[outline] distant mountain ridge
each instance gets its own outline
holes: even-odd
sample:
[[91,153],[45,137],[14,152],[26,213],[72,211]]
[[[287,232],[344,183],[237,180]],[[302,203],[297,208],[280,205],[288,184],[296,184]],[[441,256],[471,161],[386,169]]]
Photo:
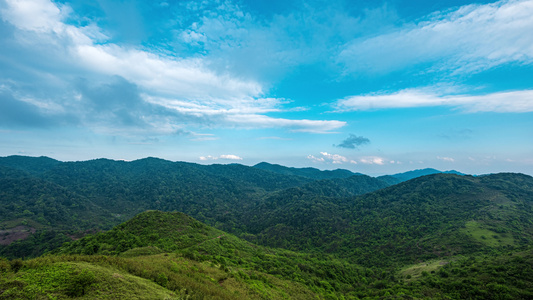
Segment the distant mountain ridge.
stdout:
[[312,167],[300,168],[288,167],[276,164],[271,164],[266,162],[262,162],[253,166],[255,168],[266,170],[280,174],[289,175],[294,175],[312,179],[317,180],[323,179],[346,178],[356,175],[364,175],[360,173],[355,173],[345,169],[327,170],[323,171]]
[[395,184],[413,179],[419,177],[429,175],[442,173],[447,174],[468,175],[454,170],[445,171],[441,171],[431,168],[426,168],[424,169],[420,169],[389,175],[385,175],[377,177],[377,178],[385,181],[392,185]]
[[[68,162],[64,162],[45,156],[36,157],[16,155],[11,156],[0,157],[0,166],[4,166],[24,171],[33,174],[39,174],[47,171],[61,164],[104,161],[122,163],[132,163],[140,166],[144,165],[149,166],[153,166],[156,162],[160,164],[171,163],[186,165],[193,165],[204,169],[211,172],[216,169],[234,169],[233,175],[238,175],[243,173],[237,170],[250,167],[240,164],[229,164],[223,165],[219,164],[205,165],[200,165],[195,163],[181,162],[174,162],[160,158],[150,157],[129,161],[107,159],[103,158],[84,161]],[[256,169],[265,170],[283,175],[301,177],[313,180],[343,178],[347,178],[356,175],[365,175],[365,174],[344,169],[326,170],[322,170],[311,167],[298,168],[294,167],[289,167],[277,164],[273,164],[266,162],[261,162],[251,167]],[[379,176],[375,178],[394,184],[422,176],[440,173],[463,175],[468,175],[454,170],[442,171],[431,168],[425,168],[394,174]],[[242,176],[244,180],[247,177]]]

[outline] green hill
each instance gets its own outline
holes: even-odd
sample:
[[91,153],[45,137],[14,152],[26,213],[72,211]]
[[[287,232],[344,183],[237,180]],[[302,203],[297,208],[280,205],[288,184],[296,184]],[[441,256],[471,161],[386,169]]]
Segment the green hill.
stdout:
[[533,272],[530,267],[533,262],[533,248],[471,256],[453,256],[411,265],[396,269],[357,266],[350,260],[340,259],[324,253],[316,255],[258,246],[242,240],[201,223],[184,214],[155,211],[147,211],[107,232],[88,235],[81,239],[67,244],[53,254],[29,260],[0,260],[0,299],[69,299],[73,297],[89,299],[341,299],[528,299],[532,296]]
[[74,254],[96,254],[113,255],[120,254],[134,248],[149,247],[154,247],[166,252],[170,252],[191,247],[208,240],[222,236],[224,233],[206,225],[180,212],[169,212],[165,213],[158,211],[147,211],[136,216],[132,219],[115,227],[109,231],[98,233],[84,237],[79,240],[68,243],[58,250],[59,253]]
[[386,182],[390,185],[398,184],[399,183],[413,179],[418,177],[430,175],[442,173],[446,174],[467,175],[465,174],[454,170],[446,171],[441,171],[431,168],[427,168],[425,169],[421,169],[404,172],[391,175],[386,175],[377,177],[377,178]]
[[33,157],[13,155],[13,156],[4,157],[0,157],[0,166],[10,167],[11,168],[21,170],[31,174],[40,174],[51,169],[61,163],[60,161],[47,157],[42,156],[40,157]]
[[330,179],[342,178],[346,178],[350,177],[354,175],[363,175],[358,173],[354,173],[348,170],[342,169],[330,170],[326,170],[322,171],[318,169],[314,168],[299,168],[287,167],[275,164],[266,163],[265,161],[260,163],[253,166],[253,167],[258,169],[271,171],[271,172],[283,175],[288,175],[299,176],[315,180]]
[[476,177],[447,174],[436,174],[418,178],[356,197],[340,199],[326,197],[300,191],[277,197],[273,195],[248,212],[243,220],[247,225],[251,234],[247,239],[265,245],[281,247],[299,251],[324,251],[337,254],[368,266],[383,266],[410,263],[417,261],[462,254],[476,253],[522,246],[531,243],[533,228],[533,210],[533,178],[522,174],[500,174]]

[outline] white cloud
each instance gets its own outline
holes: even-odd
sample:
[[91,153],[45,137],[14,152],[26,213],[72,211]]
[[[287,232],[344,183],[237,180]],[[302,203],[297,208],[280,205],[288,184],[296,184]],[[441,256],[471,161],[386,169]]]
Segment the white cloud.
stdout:
[[[285,111],[282,106],[286,103],[286,99],[264,98],[264,87],[257,81],[239,76],[234,76],[225,71],[215,71],[211,66],[213,62],[201,57],[189,58],[169,57],[158,52],[110,43],[104,32],[93,23],[83,28],[68,24],[64,21],[72,10],[66,5],[61,5],[45,0],[8,0],[1,11],[1,18],[17,28],[15,36],[19,44],[41,56],[45,60],[53,57],[55,65],[65,66],[64,74],[69,72],[71,77],[103,78],[117,76],[124,78],[139,88],[142,100],[157,106],[162,106],[178,114],[179,118],[174,118],[167,116],[145,116],[143,120],[153,128],[168,128],[170,133],[176,127],[183,127],[188,123],[214,124],[221,126],[255,128],[287,128],[293,131],[324,133],[343,127],[345,122],[333,120],[296,120],[270,117],[263,114],[271,112]],[[65,77],[59,78],[53,71],[40,69],[33,72],[43,74],[44,79],[57,81],[70,80]],[[64,95],[52,97],[67,109],[66,99],[77,93],[64,91]],[[35,64],[27,63],[26,69],[36,68]],[[174,124],[176,119],[182,123]],[[221,30],[226,30],[222,23]]]
[[297,120],[269,117],[264,115],[250,114],[233,114],[231,115],[226,115],[225,118],[229,123],[245,127],[266,128],[271,128],[276,127],[287,128],[293,131],[300,132],[325,133],[333,133],[331,132],[346,125],[346,122],[333,120],[309,120],[305,119]]
[[374,156],[367,156],[369,157],[364,157],[359,160],[361,163],[365,164],[369,164],[384,165],[385,163],[385,159],[380,157]]
[[367,156],[356,159],[349,158],[338,154],[334,154],[326,152],[320,152],[320,156],[317,157],[313,155],[308,155],[306,158],[316,163],[344,164],[359,164],[359,163],[367,165],[375,165],[396,164],[402,164],[400,161],[390,160],[377,156]]
[[220,159],[233,160],[241,160],[244,159],[240,157],[235,155],[222,155],[221,154]]
[[9,8],[2,9],[2,18],[21,29],[42,32],[62,31],[63,27],[60,22],[64,14],[65,8],[63,11],[51,2],[46,0],[25,1],[11,0],[5,0],[5,1]]
[[326,160],[322,157],[316,157],[313,155],[308,155],[307,158],[308,159],[314,162],[323,162]]
[[353,160],[351,160],[346,157],[337,154],[333,154],[325,152],[320,152],[321,156],[320,157],[316,157],[312,155],[309,155],[306,157],[310,160],[314,162],[338,164],[350,163],[357,164],[357,162]]
[[339,61],[345,65],[348,72],[357,72],[361,71],[378,73],[396,71],[418,64],[431,63],[430,70],[447,70],[455,74],[477,72],[510,62],[515,62],[529,64],[533,63],[533,13],[533,0],[504,0],[493,3],[482,5],[468,5],[453,11],[446,11],[431,15],[415,24],[407,25],[400,29],[391,33],[366,39],[358,39],[349,44],[339,55]]
[[326,152],[320,152],[321,155],[326,159],[330,161],[334,164],[341,164],[349,161],[348,160],[346,157],[336,154],[330,154]]
[[[81,28],[63,23],[63,20],[71,10],[66,6],[59,8],[52,2],[45,0],[26,0],[16,1],[8,0],[6,8],[2,10],[2,18],[23,31],[38,34],[39,39],[33,42],[42,44],[63,42],[70,56],[71,62],[75,62],[84,69],[105,75],[118,75],[136,84],[153,93],[161,93],[183,99],[195,99],[208,100],[214,102],[239,102],[239,98],[248,101],[262,94],[262,87],[258,82],[241,80],[226,74],[217,74],[207,68],[201,59],[190,59],[170,58],[158,54],[132,48],[123,47],[113,43],[97,44],[88,33],[97,31],[94,25]],[[25,33],[20,31],[20,37]]]
[[455,159],[450,157],[442,157],[439,156],[435,157],[439,160],[440,160],[448,162],[455,162]]
[[510,113],[533,112],[533,90],[527,90],[495,93],[483,95],[455,95],[451,96],[441,95],[431,91],[431,89],[407,89],[393,93],[377,93],[359,96],[353,96],[338,100],[335,106],[338,111],[350,111],[395,108],[446,106],[455,107],[463,111],[472,113],[479,112],[491,112]]
[[223,160],[242,160],[244,159],[236,155],[229,154],[229,155],[211,156],[210,155],[206,156],[200,156],[199,159],[203,161],[214,160],[222,159]]

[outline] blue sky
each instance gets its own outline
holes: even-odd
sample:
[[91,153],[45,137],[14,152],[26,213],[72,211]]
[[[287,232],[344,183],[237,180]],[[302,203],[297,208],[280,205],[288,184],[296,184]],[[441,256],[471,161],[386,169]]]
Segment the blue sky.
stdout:
[[509,171],[533,175],[533,0],[517,1],[295,1],[110,1],[0,0],[0,155],[48,156],[61,160],[83,160],[101,157],[130,160],[151,156],[177,161],[205,163],[238,163],[250,165],[263,161],[297,167],[310,166],[322,169],[342,168],[373,175],[392,173],[429,167],[475,174]]

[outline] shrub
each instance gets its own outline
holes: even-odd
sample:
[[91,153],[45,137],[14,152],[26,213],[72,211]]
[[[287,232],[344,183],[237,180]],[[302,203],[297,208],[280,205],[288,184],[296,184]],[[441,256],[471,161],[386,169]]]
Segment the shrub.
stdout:
[[79,273],[73,276],[67,285],[66,294],[72,297],[76,297],[83,296],[86,292],[88,288],[96,281],[96,277],[94,273],[88,270],[84,269]]

